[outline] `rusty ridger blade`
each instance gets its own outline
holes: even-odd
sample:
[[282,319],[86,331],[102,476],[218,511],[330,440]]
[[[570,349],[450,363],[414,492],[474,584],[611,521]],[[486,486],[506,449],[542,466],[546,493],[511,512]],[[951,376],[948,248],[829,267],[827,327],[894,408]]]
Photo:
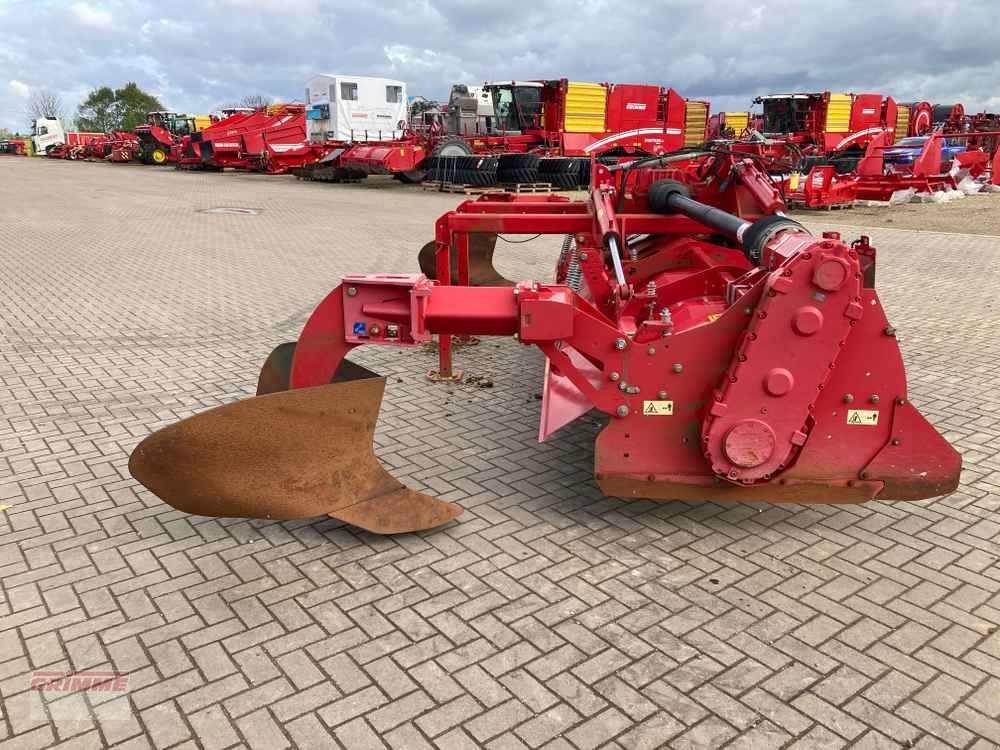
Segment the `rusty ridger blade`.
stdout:
[[[500,274],[493,265],[493,258],[497,240],[497,233],[471,233],[469,237],[469,286],[514,286],[514,283]],[[432,241],[422,247],[418,255],[418,261],[421,272],[430,279],[437,279],[436,254],[436,243]],[[450,255],[452,283],[456,283],[458,278],[458,254],[453,250]]]
[[379,534],[402,533],[435,527],[461,514],[461,507],[406,488],[385,471],[374,454],[372,441],[385,383],[384,378],[352,363],[330,385],[294,390],[280,390],[281,366],[271,360],[292,359],[287,348],[272,355],[261,374],[262,385],[277,386],[273,392],[206,411],[160,430],[141,442],[130,457],[129,468],[134,477],[167,503],[184,512],[207,516],[276,519],[309,518],[325,514]]

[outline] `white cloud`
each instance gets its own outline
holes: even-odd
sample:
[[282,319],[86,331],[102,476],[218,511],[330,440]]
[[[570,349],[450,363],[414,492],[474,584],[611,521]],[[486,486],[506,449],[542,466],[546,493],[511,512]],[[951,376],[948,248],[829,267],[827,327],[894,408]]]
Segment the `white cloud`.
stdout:
[[109,28],[113,23],[113,17],[108,11],[100,9],[83,2],[78,2],[71,5],[70,9],[80,22],[87,26],[102,28]]
[[13,79],[8,82],[8,89],[13,96],[20,98],[28,98],[30,94],[30,86],[16,79]]
[[[968,110],[1000,109],[1000,65],[996,53],[996,0],[849,0],[804,5],[800,0],[665,0],[630,5],[626,14],[616,0],[542,0],[504,5],[493,0],[221,0],[193,3],[189,0],[0,0],[0,126],[18,127],[24,108],[24,90],[10,80],[61,93],[69,111],[79,103],[77,92],[134,81],[177,111],[204,111],[206,107],[263,92],[287,101],[300,99],[304,81],[324,70],[403,79],[411,93],[446,99],[452,83],[525,78],[562,78],[671,86],[685,96],[711,100],[713,109],[745,109],[756,95],[785,91],[869,91],[892,95],[898,101],[963,101]],[[885,18],[892,18],[892,34],[885,32]]]

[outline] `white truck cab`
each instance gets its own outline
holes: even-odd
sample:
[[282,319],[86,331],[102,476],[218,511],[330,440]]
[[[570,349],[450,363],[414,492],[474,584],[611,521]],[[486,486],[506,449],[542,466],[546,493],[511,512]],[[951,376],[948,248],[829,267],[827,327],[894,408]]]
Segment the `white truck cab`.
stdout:
[[58,119],[50,118],[38,118],[32,121],[32,128],[31,137],[36,155],[45,154],[47,150],[66,143],[66,132]]

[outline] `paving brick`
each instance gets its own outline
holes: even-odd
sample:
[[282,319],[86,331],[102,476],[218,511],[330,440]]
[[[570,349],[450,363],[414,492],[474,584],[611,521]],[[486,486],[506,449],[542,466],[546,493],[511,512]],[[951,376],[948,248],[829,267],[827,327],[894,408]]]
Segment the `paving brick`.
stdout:
[[527,719],[531,716],[531,710],[515,699],[511,699],[474,718],[465,725],[468,731],[479,743],[513,728]]
[[[414,238],[429,238],[435,218],[465,198],[379,185],[323,186],[283,178],[10,159],[0,162],[0,271],[5,341],[0,351],[0,500],[14,507],[0,514],[0,691],[5,697],[0,746],[245,747],[525,748],[766,747],[990,747],[1000,744],[1000,615],[996,497],[1000,492],[994,364],[1000,353],[990,315],[1000,284],[978,269],[1000,256],[1000,239],[876,229],[881,294],[895,326],[904,331],[910,396],[965,454],[960,491],[932,503],[870,503],[851,507],[629,502],[600,497],[592,481],[593,441],[601,421],[587,414],[540,445],[534,442],[539,406],[524,381],[541,383],[543,359],[538,352],[502,338],[459,349],[456,358],[469,373],[488,374],[495,388],[431,384],[419,375],[434,366],[434,352],[362,348],[351,355],[390,378],[375,445],[381,460],[414,489],[443,492],[466,509],[460,523],[428,533],[379,538],[321,517],[285,523],[191,517],[166,507],[127,476],[127,454],[143,435],[180,417],[251,394],[257,365],[278,341],[294,339],[309,311],[346,272],[412,271]],[[96,736],[92,724],[54,730],[28,720],[22,697],[32,668],[62,664],[74,668],[130,671],[134,716]],[[510,274],[546,279],[560,238],[546,236],[533,243],[505,244],[497,262]],[[257,216],[214,216],[195,212],[214,205],[262,206]],[[926,267],[935,267],[935,316],[926,316]],[[339,251],[290,255],[290,248],[314,248],[318,237]]]
[[241,733],[246,739],[248,746],[253,750],[269,748],[273,750],[278,750],[293,746],[266,710],[260,709],[235,720]]

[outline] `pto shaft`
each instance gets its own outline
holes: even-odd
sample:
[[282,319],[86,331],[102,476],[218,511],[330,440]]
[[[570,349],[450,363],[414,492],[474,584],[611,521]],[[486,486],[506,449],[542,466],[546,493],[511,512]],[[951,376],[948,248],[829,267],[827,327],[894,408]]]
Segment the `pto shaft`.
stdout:
[[730,213],[690,198],[688,189],[684,184],[671,180],[660,180],[649,186],[648,203],[652,211],[663,214],[679,213],[717,231],[741,244],[748,259],[758,265],[764,248],[777,234],[786,231],[809,233],[802,225],[781,215],[766,216],[752,223]]

